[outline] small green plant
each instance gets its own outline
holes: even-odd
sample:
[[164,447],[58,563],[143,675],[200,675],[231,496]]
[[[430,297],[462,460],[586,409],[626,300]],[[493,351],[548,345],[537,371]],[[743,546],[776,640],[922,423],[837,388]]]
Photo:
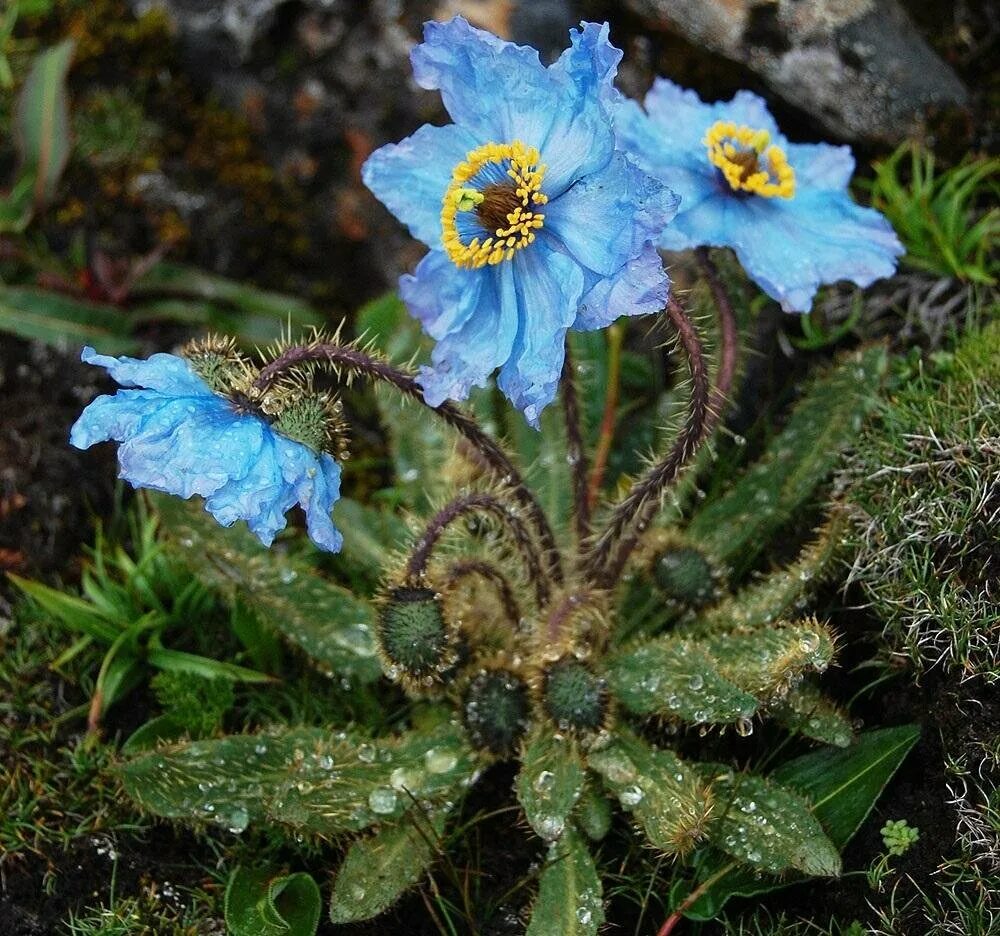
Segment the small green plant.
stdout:
[[899,820],[888,820],[881,829],[880,833],[888,855],[893,856],[903,856],[919,838],[919,829],[909,826],[905,819]]
[[82,597],[77,597],[45,585],[10,575],[11,581],[76,638],[53,665],[58,668],[94,645],[102,647],[103,657],[94,689],[88,720],[91,729],[96,730],[105,711],[135,688],[148,668],[206,679],[259,682],[268,680],[270,676],[242,666],[165,646],[164,638],[213,616],[216,601],[207,589],[189,576],[184,567],[165,555],[156,541],[156,519],[140,509],[131,519],[132,555],[120,545],[110,545],[100,533],[82,577]]

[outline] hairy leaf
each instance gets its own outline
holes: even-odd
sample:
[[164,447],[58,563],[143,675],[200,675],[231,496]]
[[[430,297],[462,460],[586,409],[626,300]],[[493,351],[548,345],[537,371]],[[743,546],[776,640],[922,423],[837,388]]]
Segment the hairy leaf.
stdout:
[[547,841],[556,840],[564,832],[570,815],[581,793],[585,776],[582,759],[576,743],[561,736],[557,738],[555,730],[547,723],[539,723],[525,740],[521,757],[521,766],[516,785],[518,798],[528,822],[537,834]]
[[443,832],[447,810],[428,812],[412,809],[398,822],[384,824],[375,833],[352,844],[335,879],[330,909],[330,918],[333,923],[346,923],[370,919],[392,906],[406,890],[419,882],[435,857],[438,840]]
[[801,734],[812,739],[840,747],[850,746],[854,736],[851,719],[831,701],[824,697],[818,686],[809,682],[803,682],[770,708],[766,717],[773,719],[791,732]]
[[604,921],[604,914],[601,882],[585,839],[569,827],[560,838],[550,846],[546,862],[540,876],[538,895],[534,904],[526,936],[595,936]]

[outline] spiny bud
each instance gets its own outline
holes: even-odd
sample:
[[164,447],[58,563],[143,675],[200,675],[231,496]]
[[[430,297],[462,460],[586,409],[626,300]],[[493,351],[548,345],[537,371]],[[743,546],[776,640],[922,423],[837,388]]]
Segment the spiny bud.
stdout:
[[524,680],[508,669],[481,670],[470,682],[465,694],[463,706],[464,720],[471,742],[478,748],[504,758],[512,756],[529,723],[530,701],[528,687]]
[[424,587],[399,586],[390,590],[384,601],[377,631],[378,641],[388,676],[413,688],[429,688],[451,667],[455,659],[451,629],[446,622],[440,599],[436,592]]
[[610,708],[606,682],[591,671],[587,665],[572,656],[565,656],[547,667],[543,672],[541,686],[542,707],[560,729],[586,733],[596,732],[604,727]]
[[326,451],[341,461],[348,458],[346,425],[342,415],[343,403],[332,394],[314,389],[312,372],[291,371],[265,393],[260,401],[261,410],[271,421],[276,431],[317,451]]
[[245,391],[252,381],[253,369],[249,358],[238,349],[235,339],[231,337],[215,336],[208,336],[190,342],[184,347],[181,353],[193,369],[208,385],[214,392],[226,395]]
[[691,546],[672,543],[652,554],[651,569],[652,579],[664,596],[682,608],[698,610],[714,602],[720,594],[719,576],[709,559],[700,549]]

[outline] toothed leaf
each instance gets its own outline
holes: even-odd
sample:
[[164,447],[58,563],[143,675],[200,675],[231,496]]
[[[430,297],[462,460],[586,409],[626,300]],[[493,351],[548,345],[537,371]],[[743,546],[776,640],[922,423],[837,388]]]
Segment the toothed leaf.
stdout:
[[521,759],[521,767],[516,786],[518,798],[529,824],[538,835],[547,841],[556,840],[564,832],[570,815],[581,793],[585,777],[582,759],[576,742],[562,737],[557,740],[554,729],[544,722],[535,727],[524,743]]
[[382,825],[374,834],[356,841],[349,849],[335,879],[330,908],[330,920],[334,923],[346,923],[370,919],[392,906],[405,891],[420,881],[434,859],[436,844],[444,830],[447,809],[433,811],[411,810],[398,822]]
[[163,748],[128,761],[119,769],[125,789],[145,810],[167,818],[212,822],[238,830],[260,820],[305,833],[327,837],[364,829],[375,823],[398,818],[416,801],[433,803],[453,797],[457,789],[468,783],[475,768],[474,757],[459,729],[447,725],[431,732],[413,732],[394,738],[369,740],[357,733],[309,728],[290,729],[280,733],[234,736]]
[[372,682],[381,675],[373,634],[376,613],[369,603],[315,573],[305,564],[264,548],[242,525],[226,529],[218,526],[199,506],[174,498],[155,498],[155,503],[167,544],[203,584],[222,593],[231,602],[238,601],[271,628],[310,655],[322,670],[362,682]]
[[540,875],[538,895],[533,906],[526,936],[594,936],[605,921],[601,882],[585,839],[569,827],[559,840],[550,845],[546,863]]
[[789,692],[786,697],[776,703],[767,713],[767,717],[773,719],[791,732],[801,734],[812,739],[843,748],[849,746],[853,739],[853,729],[850,719],[832,702],[825,697],[817,686],[808,682],[804,682]]
[[667,637],[642,643],[612,658],[604,674],[614,695],[622,705],[638,715],[659,715],[696,723],[731,723],[754,714],[758,705],[755,698],[720,675],[717,663],[706,653],[690,642]]
[[839,854],[818,820],[812,815],[808,803],[799,795],[766,778],[735,772],[723,766],[713,769],[707,765],[699,765],[702,775],[709,780],[716,800],[716,812],[708,831],[711,843],[728,854],[763,871],[778,873],[793,869],[815,876],[838,876],[841,868]]
[[617,797],[623,809],[631,813],[652,845],[667,854],[684,854],[703,834],[711,810],[712,796],[696,773],[669,750],[653,748],[631,733],[619,728],[610,744],[588,755],[588,766],[600,775],[607,789]]

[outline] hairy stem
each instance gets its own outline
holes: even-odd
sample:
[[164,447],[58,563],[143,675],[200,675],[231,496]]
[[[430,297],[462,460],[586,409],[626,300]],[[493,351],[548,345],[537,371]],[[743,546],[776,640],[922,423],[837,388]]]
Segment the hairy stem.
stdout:
[[682,470],[689,462],[710,428],[710,392],[704,355],[699,337],[684,311],[674,298],[670,296],[666,311],[687,357],[692,382],[688,416],[668,455],[633,486],[627,497],[619,503],[613,512],[607,528],[589,555],[586,570],[594,583],[603,588],[610,588],[616,583],[628,558],[659,507],[661,495],[677,478]]
[[619,396],[622,348],[624,336],[624,325],[614,324],[607,329],[608,349],[608,370],[605,403],[594,459],[594,465],[590,476],[587,495],[589,508],[593,510],[598,501],[613,440]]
[[549,595],[549,582],[542,569],[540,558],[528,529],[512,511],[493,495],[486,493],[474,493],[459,497],[444,506],[437,514],[432,517],[409,557],[406,570],[408,578],[419,579],[425,572],[431,556],[445,531],[455,521],[465,516],[486,513],[498,518],[511,536],[522,558],[529,578],[535,586],[536,599],[540,607],[547,603]]
[[449,585],[453,585],[462,579],[470,575],[476,575],[489,582],[495,586],[503,608],[514,627],[520,626],[521,616],[520,608],[510,584],[501,571],[491,564],[483,560],[473,559],[465,559],[457,562],[450,566],[446,573],[446,579]]
[[720,419],[730,394],[735,376],[738,362],[739,340],[735,317],[730,299],[721,280],[717,269],[706,248],[698,248],[695,252],[696,257],[709,288],[717,311],[719,332],[719,358],[710,403],[712,427]]
[[496,477],[508,487],[531,521],[544,551],[549,574],[559,583],[563,578],[561,559],[556,541],[550,525],[537,500],[508,456],[497,444],[472,418],[449,402],[433,408],[426,403],[421,389],[412,376],[356,348],[323,342],[290,347],[273,361],[262,368],[254,383],[255,390],[264,391],[285,371],[298,365],[318,362],[352,374],[360,374],[386,383],[425,406],[458,432],[476,448]]
[[567,441],[567,457],[570,463],[573,489],[574,517],[579,546],[581,550],[590,533],[590,510],[587,491],[587,466],[582,434],[581,418],[573,368],[573,364],[570,346],[567,339],[561,386]]

